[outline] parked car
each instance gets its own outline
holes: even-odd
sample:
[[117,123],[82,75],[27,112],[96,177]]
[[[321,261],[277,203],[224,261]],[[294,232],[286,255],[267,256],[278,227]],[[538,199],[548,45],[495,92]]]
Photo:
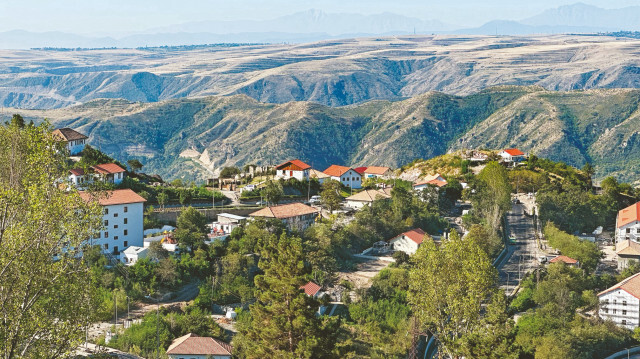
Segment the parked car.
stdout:
[[310,204],[319,204],[321,201],[321,196],[317,195],[315,195],[311,197],[309,201]]

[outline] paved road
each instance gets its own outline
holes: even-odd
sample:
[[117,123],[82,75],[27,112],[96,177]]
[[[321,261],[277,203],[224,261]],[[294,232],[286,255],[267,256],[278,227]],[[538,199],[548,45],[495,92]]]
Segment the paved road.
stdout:
[[508,244],[508,253],[504,260],[496,266],[499,271],[499,286],[509,295],[518,284],[520,279],[524,277],[525,273],[538,266],[538,250],[535,238],[535,229],[532,217],[525,215],[523,204],[514,204],[511,211],[506,214],[507,221],[508,233],[516,238],[517,244]]

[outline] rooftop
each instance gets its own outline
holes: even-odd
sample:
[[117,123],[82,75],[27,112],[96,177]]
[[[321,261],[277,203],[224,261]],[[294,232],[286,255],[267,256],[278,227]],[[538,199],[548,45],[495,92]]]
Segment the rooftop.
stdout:
[[324,171],[324,173],[330,176],[337,177],[339,177],[351,169],[350,167],[341,166],[337,165],[332,165]]
[[109,191],[96,193],[92,193],[84,191],[79,192],[80,197],[87,201],[96,200],[103,206],[123,204],[138,203],[146,202],[146,200],[142,197],[130,189],[120,189]]
[[309,214],[318,213],[318,210],[302,203],[291,203],[282,205],[266,207],[248,215],[254,217],[276,218],[281,219],[299,216]]
[[122,168],[118,165],[114,163],[106,163],[108,164],[103,164],[92,166],[92,167],[97,173],[104,174],[113,174],[118,173],[125,172],[125,169]]
[[312,178],[316,178],[320,179],[325,178],[331,177],[330,176],[323,172],[313,169],[311,169],[310,173],[310,177]]
[[618,216],[617,223],[617,227],[620,228],[628,224],[636,221],[640,221],[640,201],[630,206],[619,211]]
[[306,295],[310,296],[314,296],[322,289],[319,285],[311,281],[306,284],[300,287],[300,289],[303,289]]
[[634,275],[601,292],[597,294],[599,296],[618,289],[622,289],[631,295],[639,299],[640,299],[640,272]]
[[245,217],[237,215],[226,213],[221,213],[217,215],[219,216],[217,217],[223,217],[238,220],[243,220],[247,218],[248,217]]
[[509,148],[511,149],[507,149],[503,150],[503,151],[512,156],[524,156],[524,153],[521,151],[515,148]]
[[376,199],[387,199],[392,197],[383,190],[368,189],[370,190],[365,190],[346,198],[347,201],[355,201],[372,202]]
[[279,168],[284,167],[290,164],[294,165],[298,167],[302,170],[308,169],[312,167],[298,159],[296,159],[294,160],[288,161],[276,166],[277,169],[281,169]]
[[406,237],[418,244],[422,243],[424,239],[426,234],[422,229],[418,228],[405,232],[391,239],[394,239],[400,237]]
[[616,253],[617,255],[621,255],[640,256],[640,243],[635,242],[630,240],[625,240],[616,244]]
[[88,138],[88,137],[70,128],[61,128],[53,131],[52,134],[62,140],[67,141],[86,139]]
[[578,261],[574,259],[567,256],[561,255],[550,260],[550,263],[565,262],[563,263],[570,264],[574,264],[578,263]]
[[384,167],[370,166],[372,167],[368,167],[365,171],[365,173],[369,174],[380,175],[384,175],[386,172],[390,170],[390,168],[388,167]]
[[174,340],[167,350],[166,354],[185,355],[231,355],[232,349],[231,345],[227,343],[217,339],[209,337],[200,337],[190,333]]
[[445,186],[448,182],[438,173],[434,175],[430,175],[426,177],[421,181],[417,182],[413,184],[414,187],[429,184],[441,187]]

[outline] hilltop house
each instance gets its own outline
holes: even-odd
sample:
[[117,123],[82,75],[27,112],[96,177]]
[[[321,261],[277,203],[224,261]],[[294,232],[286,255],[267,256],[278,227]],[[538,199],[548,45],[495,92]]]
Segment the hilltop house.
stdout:
[[635,242],[640,242],[640,201],[630,206],[619,211],[616,220],[616,229],[615,233],[616,243],[618,243],[627,240],[631,240]]
[[384,167],[370,166],[372,167],[367,167],[365,171],[364,172],[364,177],[367,178],[388,178],[391,174],[391,169],[388,167]]
[[77,168],[69,170],[70,174],[68,178],[70,183],[75,187],[79,188],[83,188],[97,180],[106,183],[120,184],[123,180],[125,176],[126,170],[114,163],[110,163],[106,164],[102,164],[90,167],[87,171],[81,168]]
[[192,333],[190,333],[174,340],[167,350],[166,355],[172,359],[232,359],[232,346],[226,342],[210,337],[200,337]]
[[338,181],[343,185],[355,189],[361,188],[362,176],[352,168],[343,166],[336,165],[332,165],[323,172],[328,175],[332,179]]
[[276,177],[282,178],[284,179],[295,178],[301,181],[307,179],[309,179],[310,175],[311,166],[297,159],[288,161],[276,166]]
[[288,204],[266,207],[248,215],[254,218],[276,218],[282,221],[286,225],[289,230],[295,230],[301,232],[314,223],[319,212],[317,209],[301,203],[292,203]]
[[384,189],[375,189],[365,190],[346,198],[346,205],[352,208],[357,209],[364,207],[366,205],[370,205],[375,200],[379,199],[383,200],[391,198],[391,188],[386,188]]
[[598,294],[600,305],[598,312],[599,317],[605,320],[611,320],[618,325],[633,330],[640,325],[640,272],[622,281]]
[[80,196],[86,201],[97,201],[103,208],[103,229],[99,232],[98,237],[90,240],[90,244],[101,246],[104,252],[111,253],[114,255],[119,255],[121,250],[125,249],[131,246],[143,247],[143,207],[145,199],[130,189],[107,191],[106,195],[97,195],[87,192],[79,192]]
[[428,176],[424,178],[424,179],[413,184],[413,188],[414,190],[418,190],[420,191],[426,188],[427,186],[432,185],[438,187],[443,187],[448,183],[444,177],[442,177],[439,173],[437,174]]
[[512,149],[505,149],[499,152],[498,154],[501,158],[503,162],[510,163],[515,163],[523,161],[525,158],[525,154],[521,151],[515,148],[510,148]]
[[402,233],[399,235],[390,239],[388,244],[396,251],[402,251],[410,255],[414,254],[422,243],[427,235],[422,229],[418,228]]
[[640,262],[640,243],[630,240],[624,240],[616,242],[616,251],[618,267],[619,270],[623,270],[634,262]]
[[61,141],[66,143],[66,147],[70,155],[74,156],[78,154],[83,151],[88,137],[70,128],[61,128],[53,131],[52,134]]
[[319,285],[311,281],[300,287],[301,290],[304,290],[305,294],[313,298],[317,298],[321,297],[324,293],[320,290],[323,288]]

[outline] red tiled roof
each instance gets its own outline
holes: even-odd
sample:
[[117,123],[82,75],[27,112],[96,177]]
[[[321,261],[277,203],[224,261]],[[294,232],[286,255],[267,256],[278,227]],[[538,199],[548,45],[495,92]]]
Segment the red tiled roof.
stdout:
[[337,165],[332,165],[324,171],[323,172],[329,176],[338,177],[342,176],[345,173],[351,169],[350,167],[341,166]]
[[107,163],[109,164],[104,164],[96,165],[92,167],[97,173],[104,174],[113,174],[123,172],[125,172],[125,169],[121,168],[121,167],[114,163]]
[[319,211],[314,208],[301,203],[296,202],[296,203],[285,204],[276,206],[266,207],[250,214],[248,216],[257,217],[276,218],[281,219],[299,216],[309,214],[317,213]]
[[232,351],[232,345],[217,339],[209,337],[199,337],[194,334],[190,333],[186,335],[175,339],[171,345],[167,350],[166,354],[179,355],[231,355]]
[[87,139],[88,137],[70,128],[61,128],[53,131],[52,134],[62,140],[67,141],[79,140],[83,139]]
[[640,299],[640,272],[634,275],[601,292],[597,294],[600,296],[607,293],[617,289],[621,289],[625,291],[636,298]]
[[618,216],[617,223],[617,227],[620,228],[628,224],[636,221],[640,221],[640,201],[630,206],[619,211]]
[[319,285],[311,281],[306,284],[300,287],[300,289],[303,289],[306,295],[314,297],[321,289]]
[[84,175],[85,172],[84,169],[80,168],[75,168],[70,170],[71,173],[76,176],[80,176]]
[[408,231],[403,233],[393,238],[391,239],[393,239],[404,236],[414,241],[415,243],[420,244],[422,243],[426,234],[422,229],[418,228]]
[[138,203],[145,202],[147,201],[142,197],[130,189],[120,189],[118,190],[108,191],[104,193],[96,193],[96,194],[83,191],[79,192],[80,197],[87,201],[97,200],[102,206],[112,205],[123,204]]
[[365,173],[365,171],[366,171],[368,167],[358,167],[353,169],[358,173],[361,174]]
[[368,167],[365,171],[365,173],[379,175],[383,175],[388,171],[391,169],[388,167],[384,167],[370,166],[372,167]]
[[434,174],[436,175],[430,175],[424,178],[421,182],[417,182],[413,184],[413,188],[414,187],[427,184],[437,185],[435,186],[442,187],[444,186],[448,183],[445,181],[439,180],[439,178],[444,178],[438,173]]
[[281,164],[275,167],[278,169],[289,164],[292,164],[304,170],[312,167],[298,159],[296,159],[294,160],[288,161]]
[[524,154],[523,152],[515,148],[510,148],[512,149],[508,149],[502,150],[512,156],[523,156]]
[[576,264],[578,261],[574,259],[567,256],[561,255],[550,260],[550,263],[565,262],[563,263],[570,264]]

